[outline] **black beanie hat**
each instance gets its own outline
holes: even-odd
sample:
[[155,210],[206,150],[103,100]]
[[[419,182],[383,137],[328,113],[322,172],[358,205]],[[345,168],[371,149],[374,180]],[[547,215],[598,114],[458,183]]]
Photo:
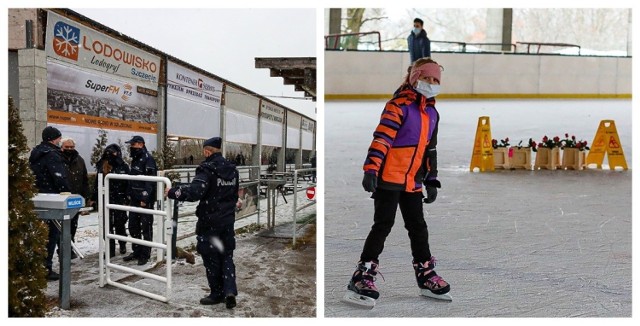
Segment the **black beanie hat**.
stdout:
[[56,139],[62,136],[61,132],[56,128],[51,126],[47,126],[42,132],[42,137],[43,141],[51,141]]

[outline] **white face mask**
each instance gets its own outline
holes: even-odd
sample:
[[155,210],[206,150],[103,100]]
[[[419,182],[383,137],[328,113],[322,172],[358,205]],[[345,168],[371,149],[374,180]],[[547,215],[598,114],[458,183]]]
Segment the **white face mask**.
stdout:
[[414,27],[413,32],[416,36],[420,33],[422,29],[420,28],[415,28]]
[[420,93],[426,97],[429,98],[437,96],[440,92],[440,85],[436,84],[430,84],[426,82],[419,80],[418,79],[415,89]]

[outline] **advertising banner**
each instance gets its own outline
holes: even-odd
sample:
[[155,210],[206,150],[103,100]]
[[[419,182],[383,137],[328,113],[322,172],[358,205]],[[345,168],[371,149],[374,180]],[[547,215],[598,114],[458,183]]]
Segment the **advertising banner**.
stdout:
[[137,133],[157,134],[158,107],[157,90],[143,87],[129,82],[108,78],[70,66],[48,60],[47,65],[47,89],[48,123],[70,125],[82,127],[101,128],[107,130],[119,130]]
[[302,130],[312,132],[313,134],[315,125],[314,121],[307,119],[303,117],[302,119],[301,128]]
[[223,83],[185,68],[172,62],[168,62],[167,73],[167,135],[191,138],[207,139],[216,136],[220,136],[220,112]]
[[223,83],[190,70],[172,62],[168,62],[167,71],[167,93],[171,96],[176,96],[184,99],[193,101],[210,106],[215,107],[219,109],[221,105],[221,100]]
[[270,104],[271,103],[264,103],[264,101],[261,105],[261,110],[260,115],[263,119],[275,122],[282,124],[284,121],[284,109]]
[[256,185],[245,186],[241,185],[239,189],[238,194],[239,198],[236,207],[236,220],[256,213],[257,212],[258,192],[258,186]]
[[97,70],[107,74],[153,83],[158,83],[160,68],[160,57],[151,54],[78,23],[52,12],[48,12],[46,36],[46,53],[48,57],[87,69]]

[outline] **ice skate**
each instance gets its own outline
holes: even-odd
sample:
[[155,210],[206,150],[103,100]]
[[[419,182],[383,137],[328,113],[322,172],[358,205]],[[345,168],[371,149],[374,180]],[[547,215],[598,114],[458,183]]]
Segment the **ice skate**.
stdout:
[[417,282],[420,289],[420,295],[439,300],[452,301],[451,295],[449,294],[450,286],[442,277],[438,276],[434,270],[436,263],[435,257],[431,257],[430,260],[423,263],[419,262],[413,262]]
[[375,275],[378,273],[378,263],[372,262],[360,262],[347,287],[348,291],[343,297],[342,301],[362,307],[367,308],[373,308],[379,296],[379,293],[374,283],[375,279]]

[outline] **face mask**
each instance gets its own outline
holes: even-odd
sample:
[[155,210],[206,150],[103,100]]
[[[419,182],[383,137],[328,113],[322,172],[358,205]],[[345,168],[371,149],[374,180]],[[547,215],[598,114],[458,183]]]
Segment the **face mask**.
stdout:
[[426,97],[429,98],[437,96],[440,92],[440,85],[436,84],[430,84],[420,80],[419,79],[415,88],[417,91]]
[[73,157],[79,153],[74,149],[66,149],[68,150],[64,150],[63,153],[65,156],[70,158]]
[[420,33],[422,29],[420,28],[415,28],[414,27],[413,32],[416,36]]
[[131,157],[135,157],[139,152],[140,154],[141,148],[135,148],[131,147],[129,150],[130,154]]

